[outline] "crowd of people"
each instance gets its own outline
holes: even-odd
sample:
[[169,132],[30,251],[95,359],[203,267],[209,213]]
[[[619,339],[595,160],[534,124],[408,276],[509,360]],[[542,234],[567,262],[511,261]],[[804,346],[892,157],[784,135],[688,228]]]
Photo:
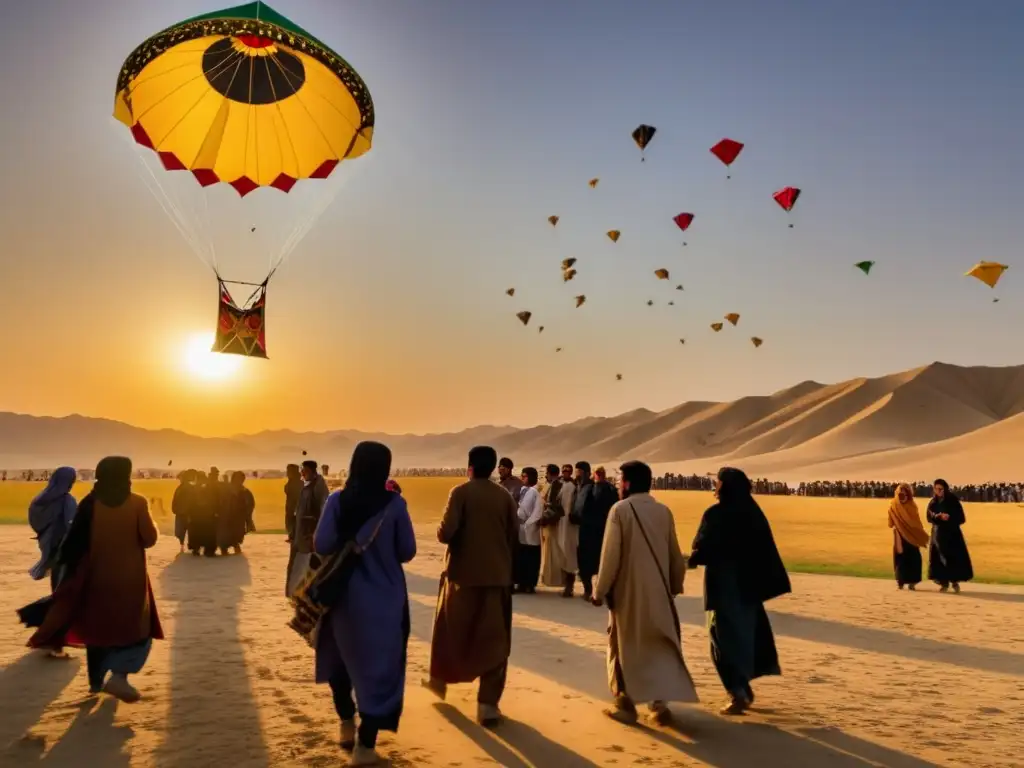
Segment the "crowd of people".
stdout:
[[[608,680],[613,704],[605,713],[617,722],[636,723],[639,704],[648,704],[652,720],[662,724],[671,716],[665,702],[697,702],[698,696],[684,658],[674,599],[681,593],[687,567],[704,566],[711,655],[728,695],[723,714],[741,714],[753,704],[752,680],[781,672],[764,602],[791,590],[767,520],[752,496],[753,485],[740,470],[724,469],[713,484],[718,500],[706,511],[688,556],[681,551],[671,510],[651,495],[655,482],[648,465],[631,461],[619,468],[617,489],[602,466],[592,470],[588,462],[543,467],[547,487],[541,496],[538,468],[526,467],[516,474],[513,461],[482,445],[468,452],[468,480],[452,489],[435,536],[445,549],[431,641],[429,675],[420,682],[442,700],[450,685],[478,681],[477,720],[486,727],[498,723],[510,656],[513,599],[532,599],[540,585],[556,588],[564,599],[574,598],[578,579],[584,601],[609,610]],[[391,474],[391,452],[382,444],[367,441],[356,448],[344,488],[320,503],[322,492],[313,461],[303,466],[302,497],[286,492],[286,513],[293,550],[286,587],[296,611],[291,625],[316,651],[316,681],[329,684],[340,721],[342,747],[352,752],[351,765],[373,765],[378,732],[398,729],[404,693],[410,610],[401,569],[416,556],[416,543],[407,507]],[[305,572],[296,578],[297,557],[306,553]]]
[[[479,680],[477,717],[483,726],[498,723],[510,656],[513,599],[531,599],[541,585],[573,599],[579,580],[582,599],[597,607],[607,606],[609,618],[607,672],[612,703],[605,714],[622,724],[638,722],[637,704],[647,704],[654,722],[663,723],[671,716],[665,702],[697,702],[698,695],[686,664],[675,605],[688,569],[704,565],[704,596],[711,658],[728,696],[722,714],[741,714],[755,701],[752,680],[781,672],[765,602],[790,591],[790,581],[754,492],[774,486],[729,467],[706,479],[717,500],[705,511],[687,555],[680,546],[671,510],[650,494],[658,485],[648,465],[634,461],[620,466],[616,488],[605,469],[585,462],[544,467],[545,491],[539,492],[540,471],[532,466],[515,473],[514,461],[483,445],[468,452],[468,480],[452,489],[435,537],[445,549],[431,643],[429,674],[421,684],[443,700],[449,685]],[[416,556],[416,539],[401,488],[392,476],[390,449],[378,442],[363,442],[356,447],[342,488],[332,493],[316,461],[287,466],[284,507],[290,550],[285,590],[296,612],[291,625],[315,650],[315,680],[329,686],[340,722],[341,742],[355,766],[377,763],[377,733],[398,730],[403,704],[410,617],[403,567]],[[93,489],[77,504],[71,493],[77,474],[69,467],[58,468],[29,508],[29,521],[36,532],[41,557],[29,572],[37,581],[50,576],[52,594],[19,610],[22,623],[35,630],[28,644],[60,657],[68,646],[85,647],[89,688],[134,703],[142,696],[127,679],[145,666],[154,640],[164,638],[144,554],[158,539],[146,499],[131,492],[132,461],[111,456],[97,465]],[[957,493],[942,479],[933,482],[924,525],[914,497],[922,490],[905,483],[895,486],[889,508],[894,573],[900,590],[922,581],[922,548],[929,548],[928,577],[946,591],[974,577],[961,526],[967,521]],[[208,556],[240,549],[246,532],[253,530],[254,499],[240,471],[225,482],[215,467],[208,473],[182,471],[172,504],[180,550]]]
[[[891,498],[901,486],[909,487],[913,496],[917,498],[928,498],[934,494],[934,484],[923,481],[908,483],[884,482],[818,481],[810,483],[800,483],[794,491],[796,495],[818,497],[864,498]],[[990,503],[1015,503],[1024,502],[1024,483],[987,483],[956,486],[949,486],[949,490],[963,501]]]
[[[756,478],[752,480],[755,495],[790,495],[814,497],[861,498],[889,499],[903,483],[882,481],[856,481],[842,480],[803,482],[792,485],[783,481],[775,481],[764,478]],[[950,486],[950,490],[964,501],[988,503],[1024,503],[1024,483],[1004,482]],[[669,473],[655,479],[655,490],[712,491],[714,478],[710,475],[685,475]],[[933,495],[933,483],[918,481],[908,484],[915,498],[927,498]]]
[[175,534],[183,553],[186,548],[195,556],[215,557],[219,549],[220,555],[228,555],[230,550],[239,555],[246,534],[255,531],[254,519],[255,499],[252,493],[245,485],[246,474],[238,470],[223,479],[218,467],[211,467],[208,473],[191,469],[181,472],[178,477],[179,483],[172,500],[172,511],[175,522]]

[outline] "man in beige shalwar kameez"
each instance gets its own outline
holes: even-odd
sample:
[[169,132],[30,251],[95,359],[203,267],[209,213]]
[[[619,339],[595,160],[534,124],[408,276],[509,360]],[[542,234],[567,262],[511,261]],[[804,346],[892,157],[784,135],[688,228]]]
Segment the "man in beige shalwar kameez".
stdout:
[[574,466],[567,464],[562,467],[562,486],[559,496],[559,500],[564,514],[559,520],[556,532],[556,541],[562,556],[563,582],[563,597],[572,597],[578,568],[579,523],[572,516],[577,491],[577,487],[573,479]]
[[620,468],[620,501],[611,509],[603,542],[599,572],[593,595],[594,605],[608,602],[610,624],[607,663],[610,689],[614,697],[614,707],[605,713],[619,722],[631,724],[637,721],[636,703],[648,703],[656,722],[664,723],[671,717],[666,702],[698,702],[697,693],[682,655],[680,626],[673,598],[682,593],[687,561],[680,549],[671,510],[651,497],[652,473],[648,466],[639,462],[628,462]]
[[541,564],[540,583],[548,587],[565,587],[564,558],[557,537],[559,521],[564,517],[564,511],[561,504],[560,495],[563,485],[559,475],[559,467],[550,463],[546,468],[545,480],[547,485],[544,500],[544,511],[541,523]]
[[430,657],[430,677],[423,684],[441,698],[446,697],[447,685],[480,680],[478,695],[478,721],[485,726],[495,725],[502,718],[498,706],[505,686],[508,660],[511,650],[513,564],[519,538],[518,507],[511,494],[490,479],[499,459],[493,447],[474,447],[469,454],[469,481],[453,489],[437,532],[438,541],[447,546],[434,621]]

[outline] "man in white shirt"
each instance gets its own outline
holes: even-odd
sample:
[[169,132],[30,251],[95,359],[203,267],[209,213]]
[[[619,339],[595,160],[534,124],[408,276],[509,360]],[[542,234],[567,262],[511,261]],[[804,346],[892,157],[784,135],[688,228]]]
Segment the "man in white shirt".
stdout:
[[520,523],[519,544],[516,560],[516,567],[514,591],[518,593],[534,594],[538,583],[541,558],[541,546],[540,523],[544,508],[543,502],[536,488],[538,481],[538,470],[533,467],[525,467],[522,472],[523,487],[519,496],[518,515]]

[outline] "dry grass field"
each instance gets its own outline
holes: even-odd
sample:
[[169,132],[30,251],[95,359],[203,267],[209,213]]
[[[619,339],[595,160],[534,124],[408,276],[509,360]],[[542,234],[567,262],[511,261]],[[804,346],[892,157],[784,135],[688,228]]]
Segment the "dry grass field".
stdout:
[[[772,523],[777,541],[788,567],[794,571],[876,577],[891,577],[891,534],[886,524],[887,500],[774,497],[758,497]],[[1024,584],[1024,508],[1014,504],[967,504],[965,534],[970,548],[978,581]],[[455,478],[402,478],[402,486],[415,522],[429,523],[439,519],[450,489],[460,481]],[[257,502],[255,520],[260,532],[271,533],[283,531],[283,480],[248,480]],[[712,502],[712,494],[697,492],[664,492],[657,495],[674,510],[680,539],[685,549],[695,531],[703,510]],[[0,523],[25,523],[28,501],[43,487],[38,483],[7,482],[0,485]],[[170,506],[176,482],[163,480],[137,481],[134,490],[150,499],[152,508],[165,533],[172,529]],[[74,492],[79,496],[88,491],[88,484],[78,484]]]

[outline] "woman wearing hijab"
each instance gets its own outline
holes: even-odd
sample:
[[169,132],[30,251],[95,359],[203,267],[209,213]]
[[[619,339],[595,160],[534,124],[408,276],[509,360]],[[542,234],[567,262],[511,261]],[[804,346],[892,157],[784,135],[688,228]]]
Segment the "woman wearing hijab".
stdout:
[[945,480],[937,479],[934,484],[934,496],[929,503],[926,513],[927,520],[932,526],[929,547],[928,578],[940,585],[940,591],[946,592],[952,585],[954,592],[960,593],[960,583],[973,579],[973,566],[961,528],[966,522],[965,513],[960,501],[950,490]]
[[720,712],[729,715],[740,714],[752,705],[755,697],[750,682],[761,676],[781,674],[773,633],[763,603],[791,591],[789,578],[775,544],[769,522],[753,497],[751,482],[740,469],[722,468],[714,482],[717,503],[705,511],[693,543],[689,566],[705,565],[704,593],[713,662],[730,699]]
[[[345,487],[329,496],[314,536],[315,551],[329,568],[331,556],[337,556],[351,543],[363,549],[361,554],[353,555],[351,548],[344,556],[357,558],[338,599],[325,616],[316,639],[316,682],[330,685],[341,724],[341,747],[352,750],[351,765],[372,765],[380,760],[375,748],[378,731],[397,731],[403,706],[407,646],[410,628],[409,605],[403,565],[416,555],[416,541],[405,499],[386,488],[391,465],[391,451],[381,443],[363,442],[355,447]],[[353,688],[359,711],[359,727],[356,733]]]
[[[28,513],[30,525],[35,533],[40,552],[40,560],[28,571],[36,582],[50,576],[51,592],[55,592],[62,577],[63,569],[56,564],[60,546],[69,528],[77,510],[77,502],[70,493],[77,477],[76,469],[69,467],[59,467],[51,476],[47,486],[30,504]],[[55,658],[68,658],[62,647],[53,647],[48,652]]]
[[38,581],[50,575],[51,591],[55,591],[60,580],[60,570],[56,565],[58,550],[70,526],[77,509],[77,503],[70,493],[77,477],[76,469],[69,467],[60,467],[51,475],[47,487],[30,502],[28,514],[30,524],[36,534],[41,558],[29,571],[33,579]]
[[922,560],[920,548],[928,545],[929,537],[923,526],[911,487],[904,482],[897,486],[888,511],[888,525],[893,531],[894,536],[893,549],[893,559],[895,576],[899,589],[903,589],[905,585],[911,590],[915,590],[917,585],[922,579]]
[[39,629],[29,642],[31,647],[51,647],[58,643],[86,647],[88,676],[91,693],[105,692],[125,702],[139,701],[141,694],[128,682],[127,675],[139,673],[147,660],[153,640],[164,638],[147,570],[146,551],[157,542],[158,533],[145,499],[131,492],[131,460],[121,457],[107,457],[98,464],[93,490],[83,498],[58,556],[58,563],[68,570]]

